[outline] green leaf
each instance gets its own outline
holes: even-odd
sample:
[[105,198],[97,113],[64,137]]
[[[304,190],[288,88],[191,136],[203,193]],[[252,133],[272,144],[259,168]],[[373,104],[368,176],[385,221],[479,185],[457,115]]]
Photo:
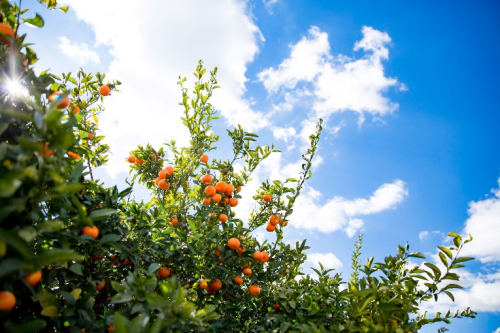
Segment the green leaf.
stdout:
[[98,221],[107,218],[107,217],[116,213],[116,210],[114,209],[99,209],[92,212],[89,217],[92,221]]
[[115,281],[111,281],[111,283],[113,290],[114,290],[119,293],[120,292],[122,292],[126,290],[126,287],[121,284],[120,283]]
[[445,291],[451,289],[463,289],[463,287],[459,285],[455,284],[450,284],[441,289],[441,291]]
[[44,251],[35,257],[36,267],[41,268],[51,264],[57,263],[61,263],[69,261],[82,261],[84,257],[74,252],[69,250],[57,249],[51,249]]
[[14,323],[10,321],[6,321],[4,325],[8,332],[15,333],[38,332],[42,330],[42,329],[46,327],[46,323],[44,320],[40,319],[36,319],[30,320],[26,318],[23,318],[22,322],[18,323]]
[[3,240],[8,245],[12,247],[20,254],[25,258],[29,260],[32,258],[32,250],[30,246],[21,238],[15,233],[11,231],[3,230],[5,229],[0,229],[0,240]]
[[72,264],[69,269],[70,270],[76,274],[79,275],[83,276],[82,267],[82,265],[78,264]]
[[150,265],[148,269],[148,275],[152,275],[159,269],[161,265],[157,263],[154,263],[150,264]]
[[34,18],[28,19],[24,19],[23,17],[23,21],[36,27],[40,27],[39,28],[44,26],[44,21],[42,17],[37,13],[36,12],[36,16]]
[[421,253],[419,252],[414,252],[409,254],[408,253],[408,257],[414,257],[418,258],[425,259],[427,258]]
[[99,242],[100,244],[104,244],[110,242],[115,242],[120,240],[121,236],[117,234],[107,234],[103,236]]
[[461,258],[457,258],[455,261],[455,265],[456,264],[463,262],[470,261],[470,260],[474,260],[474,258],[472,257],[459,257]]
[[111,299],[111,303],[115,304],[119,303],[123,303],[131,301],[133,299],[133,295],[130,293],[126,291],[116,295]]
[[448,295],[453,302],[455,301],[453,294],[447,291],[444,291],[445,294]]
[[439,249],[448,256],[449,259],[452,259],[452,255],[451,251],[447,248],[442,246],[438,246]]
[[0,266],[0,278],[11,273],[16,271],[21,270],[26,267],[26,264],[21,260],[14,258],[7,258],[3,260],[2,259]]
[[444,252],[439,252],[439,256],[442,262],[445,266],[448,266],[448,263],[446,257],[443,253]]

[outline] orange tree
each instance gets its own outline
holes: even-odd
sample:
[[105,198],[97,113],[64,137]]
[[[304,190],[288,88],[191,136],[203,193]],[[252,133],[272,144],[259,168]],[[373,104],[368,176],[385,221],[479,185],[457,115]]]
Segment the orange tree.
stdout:
[[[59,77],[44,71],[37,75],[31,67],[37,60],[36,54],[17,33],[21,21],[41,27],[44,23],[40,15],[25,19],[27,11],[6,0],[0,0],[0,64],[1,68],[0,153],[0,314],[2,329],[11,332],[103,332],[223,331],[358,332],[416,332],[423,325],[456,317],[476,315],[470,309],[454,314],[437,315],[429,319],[419,312],[420,303],[447,293],[460,285],[443,283],[460,277],[453,271],[472,258],[457,257],[464,243],[459,235],[453,233],[454,246],[439,249],[445,271],[428,262],[418,268],[408,268],[408,257],[424,257],[399,246],[397,255],[375,265],[370,258],[364,266],[359,262],[361,239],[353,255],[353,273],[345,289],[339,273],[333,277],[325,270],[317,271],[318,279],[301,276],[301,265],[305,260],[306,241],[293,246],[283,243],[283,231],[304,183],[312,174],[310,170],[321,132],[321,120],[306,152],[299,179],[265,181],[254,196],[254,209],[249,218],[238,218],[234,212],[253,170],[274,151],[273,147],[252,145],[257,136],[238,127],[228,132],[233,144],[233,155],[227,160],[215,160],[210,156],[219,137],[211,132],[211,121],[218,118],[209,100],[217,87],[216,68],[205,81],[206,70],[200,62],[195,71],[196,80],[192,97],[184,86],[186,79],[179,77],[182,93],[183,121],[190,134],[190,146],[181,148],[173,141],[160,148],[138,147],[123,162],[131,164],[132,180],[146,185],[152,191],[153,199],[147,203],[130,200],[131,187],[119,192],[115,186],[107,188],[93,178],[93,170],[106,162],[109,147],[103,144],[98,122],[105,98],[116,91],[121,82],[107,82],[104,75],[86,73],[82,69]],[[252,234],[259,228],[270,232],[272,241],[259,242]],[[50,9],[60,8],[55,0],[40,0]],[[235,172],[236,161],[244,167]]]

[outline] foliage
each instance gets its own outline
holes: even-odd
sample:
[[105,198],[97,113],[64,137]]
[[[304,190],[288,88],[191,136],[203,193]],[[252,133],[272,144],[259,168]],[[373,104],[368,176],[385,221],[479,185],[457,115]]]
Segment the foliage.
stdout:
[[[353,253],[353,274],[346,287],[339,273],[331,276],[331,270],[315,270],[319,278],[302,275],[301,266],[306,260],[306,241],[292,245],[283,242],[283,229],[306,180],[312,176],[311,168],[322,128],[321,119],[310,139],[310,147],[303,155],[302,171],[297,179],[265,181],[254,196],[254,209],[248,219],[237,217],[234,209],[253,172],[264,159],[277,152],[273,146],[253,145],[258,135],[244,131],[241,125],[227,132],[233,144],[233,155],[227,160],[200,161],[200,157],[214,150],[219,137],[211,132],[211,121],[218,118],[210,99],[217,86],[217,68],[207,74],[200,61],[194,73],[196,79],[192,97],[185,85],[186,79],[179,76],[184,114],[182,119],[190,134],[189,147],[178,147],[173,140],[163,147],[141,146],[131,152],[131,187],[120,191],[114,186],[107,188],[93,177],[93,170],[106,163],[109,148],[103,141],[98,124],[105,96],[99,89],[106,84],[116,94],[120,81],[106,82],[105,75],[86,73],[83,69],[59,77],[46,71],[36,74],[31,66],[38,60],[35,52],[24,41],[25,36],[2,35],[6,42],[0,42],[1,91],[0,104],[0,290],[12,292],[17,300],[11,311],[0,311],[2,329],[11,332],[100,332],[229,331],[296,332],[417,332],[423,325],[441,321],[449,323],[449,318],[476,316],[471,310],[429,318],[419,310],[420,304],[445,294],[453,299],[451,289],[462,288],[457,284],[442,284],[447,280],[457,281],[459,277],[454,271],[471,258],[457,256],[467,241],[452,232],[453,247],[440,247],[439,255],[445,267],[444,271],[429,262],[414,268],[409,267],[409,257],[424,257],[400,246],[396,255],[376,264],[372,258],[361,264],[361,235]],[[20,22],[42,27],[44,22],[40,14],[25,19],[27,11],[8,1],[0,0],[2,22],[17,31]],[[150,202],[137,202],[129,197],[136,181],[145,185],[154,195]],[[218,196],[207,197],[205,190],[220,181],[235,187],[231,190],[219,190]],[[276,240],[260,242],[253,236],[256,229],[266,229],[276,235]],[[53,0],[43,2],[48,8],[68,11]],[[33,284],[27,275],[41,270],[41,281]],[[248,289],[257,284],[261,294],[251,296]],[[240,243],[238,248],[229,248],[228,241],[234,238]],[[24,86],[25,93],[14,93],[13,84]],[[98,235],[84,231],[86,227],[97,227]],[[62,107],[60,101],[69,97],[69,107]],[[219,292],[212,282],[218,280],[223,284]],[[270,259],[261,259],[257,252],[265,252]],[[48,99],[55,92],[62,94],[52,101]],[[252,268],[249,275],[242,274],[243,268]],[[221,215],[227,216],[227,221],[221,222]],[[242,276],[242,285],[234,279]],[[168,164],[173,172],[165,173]]]

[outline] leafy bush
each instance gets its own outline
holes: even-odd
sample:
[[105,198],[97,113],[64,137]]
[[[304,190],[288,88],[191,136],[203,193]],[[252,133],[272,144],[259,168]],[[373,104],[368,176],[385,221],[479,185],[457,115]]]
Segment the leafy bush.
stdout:
[[[57,76],[46,71],[36,74],[31,66],[38,60],[35,53],[17,32],[20,21],[43,27],[42,17],[24,18],[27,11],[6,0],[1,0],[0,61],[1,70],[0,157],[0,313],[2,329],[11,332],[161,332],[165,331],[360,332],[416,332],[424,325],[457,317],[475,317],[470,308],[455,314],[438,314],[430,320],[418,310],[421,303],[445,294],[453,299],[450,289],[461,288],[458,284],[442,284],[447,280],[459,280],[453,271],[472,258],[458,257],[461,247],[469,241],[451,232],[455,246],[439,249],[445,272],[429,262],[414,268],[408,267],[410,257],[424,258],[420,253],[409,253],[409,247],[399,247],[397,255],[375,264],[371,257],[364,266],[360,261],[361,237],[353,255],[353,274],[346,287],[339,273],[331,277],[328,270],[316,270],[317,280],[300,272],[308,248],[304,242],[291,246],[283,242],[283,229],[304,184],[311,176],[311,163],[318,146],[322,125],[321,119],[303,157],[304,161],[299,179],[265,181],[254,196],[255,208],[248,219],[240,219],[233,210],[253,172],[262,161],[277,151],[271,146],[253,146],[257,136],[238,127],[227,131],[233,143],[233,154],[229,160],[210,160],[209,153],[214,150],[219,137],[211,132],[211,121],[217,119],[215,108],[208,101],[217,87],[216,67],[205,81],[206,70],[200,61],[195,71],[196,80],[192,97],[184,86],[186,78],[179,78],[182,93],[183,121],[191,134],[190,146],[180,149],[173,141],[160,148],[138,146],[127,159],[133,175],[129,188],[119,192],[115,186],[107,188],[93,177],[93,171],[107,162],[108,147],[97,125],[107,94],[118,92],[119,81],[107,82],[104,75],[87,73],[82,70]],[[151,202],[137,202],[129,197],[136,181],[146,186],[154,194]],[[260,242],[252,235],[258,227],[274,233],[277,240]],[[42,2],[50,9],[68,10],[51,0]],[[235,161],[245,164],[241,171],[235,171]]]

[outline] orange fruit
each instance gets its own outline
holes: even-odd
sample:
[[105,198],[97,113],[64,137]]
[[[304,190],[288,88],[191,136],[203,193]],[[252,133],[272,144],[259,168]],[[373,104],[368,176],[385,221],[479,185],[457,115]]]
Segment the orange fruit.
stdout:
[[115,328],[112,324],[109,324],[107,329],[108,331],[108,333],[110,333],[114,332]]
[[[9,36],[12,38],[14,38],[14,32],[13,28],[8,25],[4,23],[0,23],[0,33],[2,33],[4,35]],[[0,42],[5,43],[9,45],[12,43],[6,39],[2,36],[0,38]]]
[[125,259],[123,263],[123,265],[131,265],[132,263],[130,260],[126,259]]
[[51,103],[56,102],[57,102],[57,108],[60,109],[64,109],[68,107],[70,102],[69,98],[66,96],[64,97],[61,92],[54,92],[48,98]]
[[16,303],[16,298],[14,294],[8,291],[0,291],[0,311],[9,311],[13,309],[15,307]]
[[161,267],[158,272],[159,277],[162,278],[166,278],[170,276],[170,269],[166,267]]
[[165,190],[169,189],[170,185],[170,183],[165,181],[166,180],[161,180],[158,185],[160,189]]
[[216,256],[220,256],[221,255],[221,251],[217,250],[214,251],[214,252]]
[[221,202],[221,205],[225,206],[225,205],[229,203],[229,198],[225,197],[224,197]]
[[207,155],[203,154],[200,159],[202,161],[200,162],[207,163],[209,161],[209,157]]
[[98,236],[99,232],[98,228],[95,226],[89,227],[91,226],[87,226],[83,228],[82,233],[84,235],[88,235],[95,239]]
[[224,223],[225,222],[227,222],[228,218],[229,217],[225,214],[220,214],[219,219],[220,221]]
[[278,224],[279,220],[279,216],[277,215],[272,215],[269,220],[269,223],[273,225],[274,226],[276,226]]
[[253,255],[254,260],[260,261],[261,260],[263,256],[262,252],[258,251],[255,251]]
[[238,204],[238,199],[236,198],[233,198],[229,199],[229,205],[232,207],[236,207]]
[[238,255],[241,256],[245,251],[246,253],[246,250],[242,248],[238,248],[237,251],[238,251]]
[[72,157],[74,159],[79,159],[80,157],[80,155],[70,151],[69,153],[68,151],[68,155]]
[[104,85],[99,88],[100,95],[101,94],[103,96],[108,96],[110,94],[111,90],[109,86],[105,85]]
[[167,173],[166,169],[161,169],[163,170],[160,170],[158,174],[160,178],[166,179],[165,178],[167,177]]
[[217,193],[213,195],[212,198],[213,202],[216,203],[220,202],[221,198],[222,199],[220,194]]
[[208,285],[206,281],[201,281],[199,286],[201,287],[199,288],[206,289],[207,289]]
[[161,179],[160,177],[157,177],[154,182],[155,182],[155,183],[158,187],[158,184]]
[[269,260],[269,256],[267,252],[262,252],[262,254],[263,256],[261,260],[258,260],[263,263],[264,263],[268,261]]
[[206,290],[208,294],[212,294],[213,292],[213,291],[210,287],[210,286],[206,288]]
[[268,232],[272,232],[275,231],[275,226],[270,223],[269,222],[266,228],[266,229]]
[[211,198],[205,198],[203,201],[204,204],[206,205],[210,205],[211,204],[210,199]]
[[179,223],[178,224],[178,219],[176,218],[172,218],[171,221],[171,223],[173,227],[177,227]]
[[212,181],[212,177],[208,174],[204,175],[201,179],[202,183],[205,184],[210,184]]
[[232,238],[228,240],[227,246],[231,249],[235,250],[238,249],[240,246],[240,241],[236,238]]
[[221,290],[222,286],[222,282],[218,279],[217,279],[213,281],[212,281],[210,285],[210,287],[213,291],[217,291]]
[[257,285],[251,285],[248,290],[249,290],[249,292],[250,296],[251,296],[255,297],[259,295],[261,291],[259,286]]
[[233,193],[234,189],[234,185],[230,184],[227,185],[227,190],[225,192],[226,195],[229,196]]
[[216,190],[214,186],[210,185],[206,187],[204,192],[205,192],[206,195],[211,197],[215,195],[216,194]]
[[135,163],[136,160],[134,156],[133,157],[132,155],[128,157],[127,161],[130,163]]
[[105,285],[105,281],[106,280],[102,279],[102,284],[98,283],[95,288],[96,290],[101,291],[103,288],[104,290]]
[[252,274],[252,270],[250,268],[246,268],[244,269],[243,270],[243,274],[248,276]]
[[221,263],[225,261],[225,258],[221,258],[220,257],[219,262],[221,262]]
[[271,195],[267,194],[265,195],[264,195],[263,199],[266,203],[267,202],[271,201]]
[[233,279],[237,285],[241,285],[243,282],[243,278],[241,276],[237,276]]
[[42,143],[42,146],[43,152],[40,154],[44,157],[46,157],[52,156],[56,153],[53,150],[49,149],[49,144],[47,143]]
[[240,193],[242,189],[242,186],[238,186],[237,189],[238,193]]
[[88,137],[92,139],[93,137],[94,139],[94,135],[92,133],[88,133]]
[[136,159],[135,162],[136,164],[141,165],[142,165],[144,161],[141,159]]
[[79,106],[75,106],[73,109],[73,114],[75,115],[79,113],[80,112],[80,108]]
[[284,227],[288,225],[288,220],[285,220],[281,219],[279,223],[280,225]]
[[171,176],[172,176],[174,172],[174,168],[171,166],[167,166],[165,169],[168,175]]
[[279,274],[283,275],[288,274],[289,270],[288,268],[286,269]]
[[25,281],[33,287],[37,286],[40,282],[42,277],[42,274],[40,270],[38,270],[33,273],[29,274],[27,273],[24,278]]
[[273,307],[275,310],[279,310],[281,306],[278,302],[277,304],[274,304]]
[[221,193],[225,193],[227,189],[227,184],[223,181],[219,181],[216,185],[215,187],[217,192]]

